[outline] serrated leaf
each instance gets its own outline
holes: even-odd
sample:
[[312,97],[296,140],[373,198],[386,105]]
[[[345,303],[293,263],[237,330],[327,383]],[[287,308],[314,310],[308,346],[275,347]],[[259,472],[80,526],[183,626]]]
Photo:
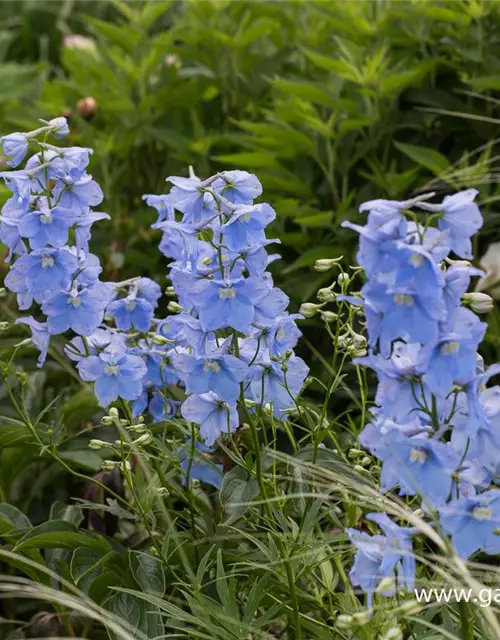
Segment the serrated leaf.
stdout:
[[130,566],[134,577],[136,581],[145,593],[151,594],[160,597],[164,595],[166,587],[166,583],[164,571],[162,563],[158,558],[148,553],[136,551],[130,551]]
[[408,144],[395,141],[394,144],[396,148],[418,164],[428,169],[435,174],[439,175],[444,171],[449,168],[450,164],[446,158],[439,152],[433,149],[418,145]]

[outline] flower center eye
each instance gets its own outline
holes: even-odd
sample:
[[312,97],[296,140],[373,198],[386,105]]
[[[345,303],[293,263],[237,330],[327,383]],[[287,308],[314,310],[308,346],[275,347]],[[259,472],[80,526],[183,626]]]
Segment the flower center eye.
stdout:
[[240,220],[244,222],[248,222],[250,220],[251,212],[250,212],[243,214],[240,218]]
[[110,365],[106,366],[104,370],[105,374],[110,376],[113,375],[118,375],[120,368],[118,365],[114,364],[115,365]]
[[278,340],[283,340],[285,337],[285,332],[283,328],[280,328],[277,333],[276,336]]
[[221,300],[230,299],[234,299],[236,296],[236,290],[232,287],[225,287],[220,289],[219,290],[219,297]]
[[68,299],[68,303],[72,305],[75,309],[76,308],[80,307],[82,301],[80,296],[70,296]]
[[132,300],[128,300],[125,305],[127,310],[130,311],[132,311],[136,309],[137,303],[135,299],[130,299]]
[[410,461],[412,462],[416,462],[420,464],[422,464],[426,461],[427,457],[427,453],[426,452],[419,449],[412,449],[410,453]]
[[42,224],[46,225],[52,223],[53,219],[51,214],[49,213],[47,214],[41,214],[40,216],[40,220]]
[[416,253],[415,253],[410,257],[409,262],[410,264],[415,267],[419,267],[422,265],[423,261],[423,257],[420,255]]
[[441,355],[446,356],[454,355],[455,354],[459,351],[459,346],[460,348],[459,342],[453,341],[454,342],[449,342],[445,343],[440,347],[440,351]]
[[41,260],[42,269],[43,268],[51,268],[53,267],[55,262],[53,257],[52,256],[42,255]]
[[402,306],[411,307],[414,303],[414,297],[408,294],[397,294],[393,297],[395,301],[398,306]]
[[220,371],[220,366],[216,361],[212,361],[208,360],[206,361],[205,361],[203,369],[204,369],[204,372],[208,372],[219,373]]
[[488,507],[475,507],[472,512],[473,518],[479,521],[491,520],[493,515],[492,508]]

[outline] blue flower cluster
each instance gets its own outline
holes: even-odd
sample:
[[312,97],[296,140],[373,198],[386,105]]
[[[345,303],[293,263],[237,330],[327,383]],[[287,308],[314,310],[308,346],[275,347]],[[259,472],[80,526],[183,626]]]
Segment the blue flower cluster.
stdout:
[[[49,135],[60,138],[69,132],[65,118],[57,118],[26,134],[15,133],[0,139],[11,167],[19,167],[32,147],[34,153],[26,162],[24,168],[0,174],[13,195],[4,206],[0,217],[0,239],[8,246],[11,265],[4,285],[17,296],[20,309],[27,310],[36,302],[36,314],[17,320],[31,327],[33,343],[40,349],[39,367],[44,364],[52,335],[74,332],[64,351],[76,363],[81,379],[92,383],[101,407],[120,399],[131,401],[135,417],[148,410],[154,421],[181,416],[199,426],[201,436],[209,447],[223,432],[231,432],[259,405],[267,407],[277,420],[293,407],[309,369],[292,351],[301,333],[294,322],[299,316],[287,313],[288,297],[275,286],[266,267],[277,256],[267,256],[266,245],[277,240],[266,240],[265,228],[276,216],[269,204],[252,202],[263,192],[257,177],[241,171],[222,172],[202,182],[196,176],[167,178],[173,186],[168,195],[143,197],[159,214],[154,227],[162,232],[160,251],[172,261],[168,273],[180,303],[169,303],[179,313],[163,318],[154,317],[162,291],[158,284],[142,276],[119,283],[102,282],[99,278],[102,271],[98,258],[88,251],[92,224],[110,216],[92,210],[104,199],[100,187],[87,172],[91,150],[77,147],[58,147],[46,142]],[[187,396],[181,407],[175,399],[174,386],[183,388]]]
[[158,333],[176,344],[171,363],[172,371],[180,378],[188,395],[181,407],[181,414],[186,420],[200,425],[200,432],[207,445],[212,445],[221,433],[234,431],[241,422],[240,414],[259,405],[268,405],[276,419],[282,419],[286,410],[292,408],[308,373],[308,366],[292,352],[301,333],[294,322],[299,316],[287,313],[289,298],[275,286],[266,267],[276,257],[267,255],[266,247],[272,240],[266,240],[265,228],[276,216],[269,204],[252,202],[262,193],[261,184],[255,176],[242,171],[224,171],[202,182],[196,176],[167,178],[173,187],[167,196],[145,196],[146,201],[158,211],[158,220],[153,226],[162,231],[161,252],[170,259],[170,278],[179,301],[179,314],[158,322]]
[[[457,553],[465,559],[477,551],[500,553],[500,537],[496,534],[500,515],[500,490],[492,486],[500,469],[500,387],[485,388],[488,380],[500,371],[496,365],[486,371],[477,350],[487,327],[464,302],[474,305],[474,294],[465,295],[472,277],[483,275],[467,261],[472,257],[471,238],[482,225],[482,217],[474,200],[477,192],[471,189],[447,197],[439,204],[430,204],[428,195],[405,202],[375,200],[363,204],[360,211],[369,213],[364,227],[346,221],[343,225],[357,232],[360,238],[358,260],[368,279],[362,288],[362,298],[343,298],[364,308],[368,333],[369,354],[356,362],[375,370],[379,382],[372,419],[359,436],[359,442],[381,461],[380,488],[382,492],[398,491],[401,496],[421,496],[423,510],[438,518],[442,531],[450,536]],[[352,531],[348,533],[359,551],[351,575],[353,581],[371,593],[381,579],[393,573],[399,559],[394,549],[376,536],[367,543],[367,535]],[[409,548],[408,534],[394,536],[399,551]],[[413,564],[401,573],[405,585],[413,584]]]

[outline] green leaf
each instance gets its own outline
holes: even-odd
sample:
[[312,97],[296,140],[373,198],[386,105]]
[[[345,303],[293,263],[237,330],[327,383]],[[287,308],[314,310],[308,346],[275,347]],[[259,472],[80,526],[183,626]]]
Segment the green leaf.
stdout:
[[280,79],[274,79],[269,81],[274,87],[289,95],[299,98],[307,100],[311,102],[326,106],[334,106],[336,100],[335,96],[316,84],[304,81],[292,81]]
[[73,523],[60,520],[52,520],[44,523],[38,526],[33,528],[18,541],[13,550],[16,552],[24,549],[43,548],[59,548],[72,550],[79,547],[89,547],[106,551],[112,550],[110,544],[104,537],[91,533],[79,532]]
[[102,551],[92,548],[84,547],[80,547],[74,550],[70,565],[70,572],[73,579],[76,584],[84,577],[96,569],[103,557]]
[[491,76],[474,77],[470,77],[467,81],[473,88],[478,89],[483,89],[500,90],[500,75],[489,75]]
[[227,518],[226,523],[231,524],[240,518],[247,510],[252,499],[259,494],[259,487],[256,479],[250,476],[246,470],[242,467],[237,466],[224,476],[219,494],[220,501],[229,517]]
[[359,84],[363,82],[363,77],[359,70],[353,65],[346,60],[337,56],[335,57],[329,57],[319,54],[308,49],[303,49],[304,52],[311,61],[319,67],[343,78]]
[[151,594],[160,597],[164,595],[166,587],[166,583],[164,571],[162,563],[159,559],[151,554],[137,551],[131,551],[129,557],[131,570],[136,581],[145,593]]
[[219,163],[228,164],[236,168],[240,167],[253,169],[258,168],[280,168],[280,165],[276,158],[266,152],[240,152],[240,153],[216,155],[211,158]]
[[444,171],[449,168],[450,164],[446,158],[439,151],[422,146],[403,143],[395,141],[394,144],[396,148],[418,164],[428,169],[435,174],[439,175]]
[[304,252],[290,265],[286,269],[282,270],[284,274],[288,274],[305,267],[313,266],[316,260],[323,258],[336,258],[344,254],[340,246],[330,245],[324,245],[322,246],[318,246]]
[[332,223],[332,212],[319,212],[317,213],[311,213],[307,215],[302,215],[294,220],[297,224],[306,227],[316,227],[320,228],[325,227],[331,227]]
[[13,505],[6,503],[0,503],[0,534],[15,529],[29,529],[33,527],[28,517]]

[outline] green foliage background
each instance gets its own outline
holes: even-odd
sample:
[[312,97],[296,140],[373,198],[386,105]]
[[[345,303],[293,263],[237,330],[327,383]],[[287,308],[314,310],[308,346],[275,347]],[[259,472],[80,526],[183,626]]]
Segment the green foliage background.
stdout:
[[[92,246],[105,267],[105,278],[121,280],[133,275],[146,275],[166,286],[164,261],[156,248],[158,237],[149,227],[155,216],[140,199],[143,193],[165,193],[167,175],[187,175],[190,164],[201,178],[223,169],[243,169],[256,173],[264,185],[265,198],[278,212],[272,235],[280,238],[282,258],[273,274],[297,308],[331,278],[311,270],[316,258],[344,256],[346,264],[354,264],[354,238],[339,227],[343,219],[359,220],[358,204],[372,198],[404,199],[426,189],[444,194],[458,188],[478,187],[486,221],[477,250],[500,238],[497,143],[500,110],[500,2],[419,0],[254,2],[225,0],[93,2],[29,0],[0,3],[0,134],[33,128],[38,117],[68,116],[72,130],[70,143],[94,148],[91,171],[106,193],[102,208],[113,218],[96,226]],[[284,556],[272,541],[258,547],[263,555],[245,555],[246,571],[254,571],[241,588],[246,593],[245,610],[234,612],[235,576],[225,577],[222,556],[236,567],[238,555],[221,542],[215,555],[202,557],[215,576],[209,596],[193,589],[190,613],[163,599],[165,575],[149,556],[140,557],[141,540],[119,544],[79,530],[81,511],[67,504],[70,496],[82,496],[81,473],[98,474],[103,456],[88,449],[90,422],[98,410],[92,395],[78,380],[56,342],[45,371],[35,371],[34,353],[24,350],[18,363],[22,371],[11,383],[16,394],[28,376],[26,405],[37,419],[47,451],[55,441],[58,453],[42,459],[30,433],[16,420],[2,387],[0,437],[0,501],[17,507],[0,506],[0,532],[32,561],[43,560],[38,549],[60,545],[73,554],[65,566],[59,547],[44,557],[50,568],[63,567],[66,580],[94,585],[90,597],[99,604],[109,584],[150,594],[148,608],[135,597],[119,591],[107,608],[130,620],[149,637],[155,637],[156,618],[160,613],[197,632],[193,638],[242,638],[259,607],[267,612],[258,623],[264,629],[273,623],[273,602],[261,602],[270,580],[282,597],[288,590],[285,572],[270,575],[255,566]],[[307,569],[298,562],[295,569],[304,576],[300,594],[322,624],[305,623],[306,637],[330,638],[328,607],[317,602],[336,587],[343,564],[313,537],[320,514],[306,516],[294,503],[292,513],[303,517],[299,536],[288,520],[279,523],[290,535],[288,554],[318,546],[317,557]],[[330,342],[313,319],[304,327],[303,353],[320,380],[331,376],[322,356]],[[328,408],[332,425],[353,401],[341,380]],[[175,566],[184,541],[165,537],[162,549]],[[259,492],[247,478],[233,478],[233,489],[250,499]],[[89,48],[68,48],[64,39],[76,33],[91,39]],[[22,333],[14,331],[1,339],[2,358],[9,354]],[[152,585],[141,584],[140,562],[152,563],[146,574],[157,578]],[[53,579],[23,567],[23,572],[51,589]],[[15,303],[2,300],[3,320],[15,318]],[[349,524],[356,524],[361,510],[345,503]],[[362,418],[356,409],[349,418],[356,433]],[[93,98],[93,114],[85,113],[81,100]],[[352,595],[346,592],[334,606],[347,607]],[[489,340],[493,355],[498,347],[497,331]],[[206,522],[207,534],[217,535],[217,526]],[[127,519],[115,503],[111,515]],[[324,460],[325,467],[338,470],[335,460]],[[102,582],[95,581],[97,566],[103,570]],[[174,571],[166,577],[173,583],[180,578]],[[34,611],[28,607],[20,613],[27,619]],[[309,393],[313,400],[319,389],[313,384]],[[29,637],[11,632],[8,639]],[[200,506],[200,518],[210,519]]]

